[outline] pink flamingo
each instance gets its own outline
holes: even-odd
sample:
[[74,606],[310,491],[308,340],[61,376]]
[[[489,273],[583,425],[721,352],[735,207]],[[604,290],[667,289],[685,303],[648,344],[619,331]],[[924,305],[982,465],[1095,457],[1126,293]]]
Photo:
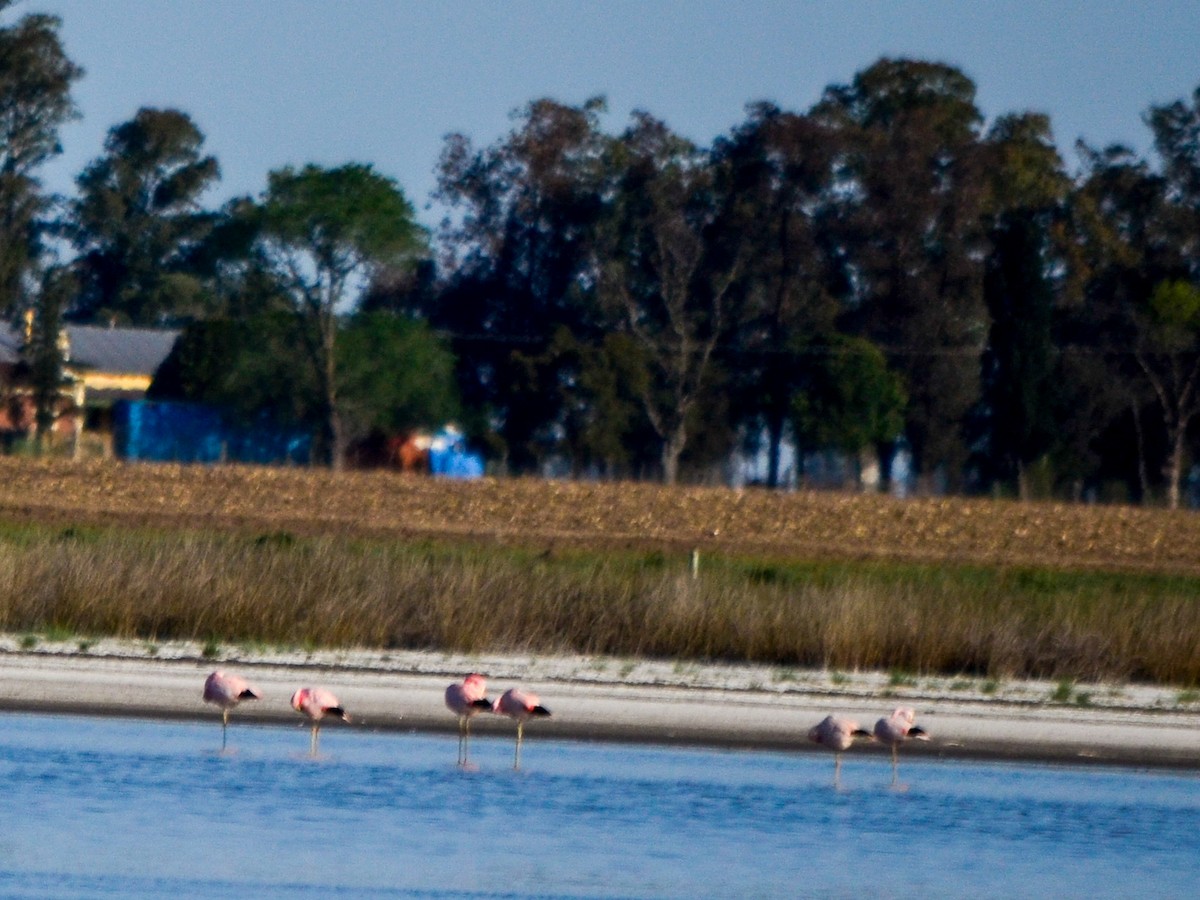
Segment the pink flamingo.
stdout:
[[346,722],[350,722],[350,716],[342,707],[334,694],[323,688],[300,688],[292,695],[291,702],[292,708],[309,718],[313,722],[310,750],[310,755],[317,756],[320,722],[325,716],[335,716]]
[[217,670],[210,674],[204,683],[203,700],[221,707],[223,724],[222,741],[222,752],[226,751],[227,739],[227,727],[231,710],[243,700],[261,699],[261,693],[247,682],[244,678]]
[[462,683],[453,683],[445,689],[445,705],[458,716],[459,726],[459,741],[458,766],[466,766],[469,746],[470,719],[479,712],[492,710],[492,702],[486,699],[486,677],[476,673],[466,675]]
[[523,734],[523,724],[527,719],[535,717],[547,717],[551,715],[548,709],[540,704],[540,699],[536,694],[516,689],[509,689],[503,693],[493,706],[493,712],[513,718],[518,722],[515,758],[514,756],[514,770],[519,769],[520,753]]
[[835,763],[834,784],[835,788],[840,786],[841,754],[851,747],[856,737],[871,737],[870,731],[863,730],[856,721],[832,715],[828,716],[810,730],[808,736],[809,740],[833,750],[835,754]]
[[915,725],[915,712],[912,708],[898,707],[889,718],[880,718],[874,726],[874,738],[890,746],[893,769],[892,785],[896,786],[898,779],[898,747],[907,740],[916,740],[929,741],[929,735],[921,728]]

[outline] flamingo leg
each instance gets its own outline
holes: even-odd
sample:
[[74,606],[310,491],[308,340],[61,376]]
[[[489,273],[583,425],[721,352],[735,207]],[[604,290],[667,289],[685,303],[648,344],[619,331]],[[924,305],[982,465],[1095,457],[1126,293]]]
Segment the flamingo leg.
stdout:
[[222,744],[222,752],[225,752],[227,744],[227,729],[229,718],[229,709],[223,709],[223,721]]
[[459,723],[458,767],[465,766],[467,758],[467,740],[469,732],[469,720],[464,716],[459,716]]
[[841,753],[835,753],[835,762],[834,785],[835,789],[840,789],[840,783]]
[[319,723],[314,723],[311,734],[310,747],[310,755],[315,757],[317,755],[319,742]]
[[898,744],[893,743],[891,750],[893,773],[892,786],[895,786],[898,782]]
[[523,734],[523,722],[518,719],[518,724],[516,746],[514,761],[514,770],[519,770],[520,766],[520,753]]

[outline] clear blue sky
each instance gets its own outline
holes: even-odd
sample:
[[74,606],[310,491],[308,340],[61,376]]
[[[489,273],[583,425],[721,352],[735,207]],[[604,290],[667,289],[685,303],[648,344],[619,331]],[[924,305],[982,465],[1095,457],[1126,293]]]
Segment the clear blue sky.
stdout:
[[600,93],[609,99],[608,129],[618,132],[633,109],[646,109],[683,135],[705,145],[743,120],[745,103],[766,98],[794,112],[808,109],[828,84],[845,82],[883,55],[919,57],[958,65],[978,84],[978,104],[987,117],[1033,109],[1051,114],[1059,148],[1073,167],[1077,137],[1097,146],[1120,142],[1149,153],[1148,133],[1140,117],[1150,105],[1187,97],[1200,85],[1200,0],[586,0],[60,0],[23,0],[13,13],[48,12],[62,17],[66,52],[87,71],[74,93],[83,118],[62,130],[64,155],[41,173],[49,189],[71,193],[75,175],[101,151],[106,132],[144,106],[175,107],[192,115],[222,167],[223,181],[209,201],[262,192],[268,171],[286,164],[365,162],[398,181],[429,225],[439,216],[425,208],[435,183],[434,170],[446,133],[463,131],[479,146],[492,143],[510,130],[510,112],[543,95],[574,104]]

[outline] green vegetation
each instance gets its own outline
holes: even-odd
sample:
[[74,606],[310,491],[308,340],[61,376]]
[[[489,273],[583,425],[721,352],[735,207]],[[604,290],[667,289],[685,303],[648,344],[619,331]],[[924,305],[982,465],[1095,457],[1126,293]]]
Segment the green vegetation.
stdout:
[[1051,702],[1060,703],[1070,703],[1074,692],[1074,685],[1072,681],[1068,680],[1063,680],[1058,682],[1055,688],[1051,693],[1050,698]]

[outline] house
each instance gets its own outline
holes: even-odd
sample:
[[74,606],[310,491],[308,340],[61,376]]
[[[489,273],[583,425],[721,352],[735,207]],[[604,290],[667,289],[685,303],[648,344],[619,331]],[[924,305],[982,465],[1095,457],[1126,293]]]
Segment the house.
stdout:
[[138,400],[144,397],[159,367],[173,348],[181,331],[173,329],[68,325],[64,329],[64,374],[82,384],[83,392],[81,406],[84,411],[84,430],[111,434],[111,411],[113,403],[119,400]]
[[179,335],[180,330],[168,329],[65,325],[64,368],[81,380],[85,388],[87,404],[94,406],[109,405],[117,399],[141,399],[148,389],[158,368],[172,350]]
[[[181,332],[171,329],[66,325],[61,332],[59,345],[63,358],[63,381],[54,432],[77,441],[83,432],[99,433],[106,445],[111,432],[111,408],[115,401],[142,399],[149,387],[159,366],[171,351]],[[0,323],[0,378],[4,383],[3,401],[0,405],[0,435],[10,442],[13,438],[28,436],[34,427],[34,404],[23,355],[31,320],[27,320],[24,330]]]

